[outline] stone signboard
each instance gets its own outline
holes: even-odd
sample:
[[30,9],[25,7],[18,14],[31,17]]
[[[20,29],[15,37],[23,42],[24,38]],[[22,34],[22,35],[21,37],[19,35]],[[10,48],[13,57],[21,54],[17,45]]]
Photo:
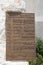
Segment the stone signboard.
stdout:
[[28,60],[28,61],[32,59],[35,59],[36,55],[36,51],[35,42],[35,18],[34,13],[22,13],[18,12],[20,13],[14,12],[6,12],[6,25],[5,23],[6,27],[6,60],[12,60],[10,61],[17,60]]

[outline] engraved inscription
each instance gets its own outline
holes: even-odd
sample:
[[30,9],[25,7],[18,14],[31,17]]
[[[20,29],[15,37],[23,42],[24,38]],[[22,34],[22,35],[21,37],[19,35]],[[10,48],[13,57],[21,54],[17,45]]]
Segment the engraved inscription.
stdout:
[[[15,14],[15,13],[14,14],[11,13],[10,14],[9,13],[6,13],[7,16],[7,18],[6,18],[6,58],[7,60],[30,60],[30,59],[34,59],[36,55],[36,53],[35,53],[35,22],[34,22],[34,14],[31,14],[29,13],[27,14],[27,13]],[[9,14],[8,16],[7,14]],[[10,15],[11,14],[11,15]],[[32,55],[31,55],[32,54]]]

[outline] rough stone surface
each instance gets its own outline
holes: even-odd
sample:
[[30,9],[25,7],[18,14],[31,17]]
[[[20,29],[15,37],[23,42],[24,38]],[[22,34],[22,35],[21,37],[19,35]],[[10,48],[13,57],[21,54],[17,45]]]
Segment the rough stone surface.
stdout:
[[[25,61],[26,60],[27,61],[35,59],[36,55],[36,51],[35,38],[35,24],[34,17],[34,13],[19,13],[15,12],[17,13],[13,12],[9,11],[11,12],[7,12],[6,15],[6,59],[9,60],[24,60]],[[11,50],[11,51],[10,52],[10,50]]]

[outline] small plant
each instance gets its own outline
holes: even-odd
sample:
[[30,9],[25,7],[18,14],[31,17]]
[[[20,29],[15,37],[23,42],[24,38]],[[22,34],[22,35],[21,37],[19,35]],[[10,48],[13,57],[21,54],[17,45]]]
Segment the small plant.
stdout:
[[39,38],[37,38],[36,41],[36,56],[37,54],[36,59],[29,61],[29,64],[32,65],[43,65],[43,40]]
[[38,57],[37,55],[36,59],[29,61],[29,65],[43,65],[43,60],[42,56],[38,54]]
[[43,40],[39,38],[37,38],[36,41],[36,53],[38,53],[43,56]]
[[36,58],[35,60],[31,60],[29,61],[29,65],[36,65]]

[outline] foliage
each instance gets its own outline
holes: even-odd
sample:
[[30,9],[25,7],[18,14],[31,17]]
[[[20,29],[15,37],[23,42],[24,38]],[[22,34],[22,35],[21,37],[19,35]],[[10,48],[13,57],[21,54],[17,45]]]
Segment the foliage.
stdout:
[[38,54],[36,58],[36,59],[29,61],[29,65],[43,65],[43,60],[42,56]]
[[43,40],[39,38],[36,40],[36,52],[43,56]]
[[36,41],[36,55],[37,53],[36,59],[29,61],[29,64],[32,65],[43,65],[43,40],[39,38],[37,38]]
[[37,54],[36,65],[41,65],[43,62],[43,58],[39,53]]
[[36,60],[30,60],[29,63],[29,65],[36,65]]

